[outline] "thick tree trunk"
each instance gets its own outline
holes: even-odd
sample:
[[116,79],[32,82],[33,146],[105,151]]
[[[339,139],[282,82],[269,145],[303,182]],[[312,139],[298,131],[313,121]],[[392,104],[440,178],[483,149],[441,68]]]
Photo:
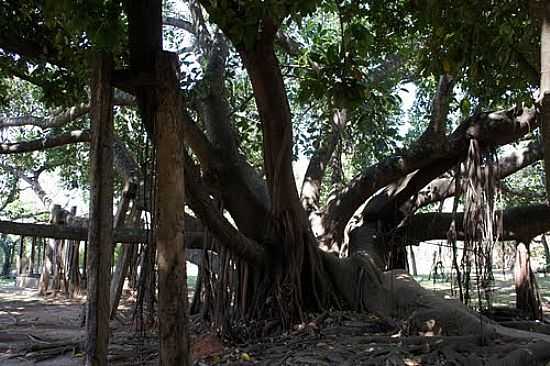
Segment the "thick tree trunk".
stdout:
[[530,258],[529,247],[523,243],[519,242],[516,247],[516,258],[514,268],[514,274],[516,293],[516,308],[526,314],[533,320],[541,320],[543,315],[540,299],[536,283],[536,279],[530,267]]
[[158,109],[156,113],[154,126],[155,138],[157,174],[155,225],[154,232],[158,254],[159,311],[160,331],[160,364],[168,366],[175,365],[191,365],[191,359],[188,329],[188,300],[184,237],[183,233],[185,197],[184,172],[184,143],[178,130],[181,128],[176,117],[181,108],[179,102],[177,72],[179,63],[175,54],[161,53],[157,60],[157,76],[161,82],[158,91]]
[[113,212],[113,157],[112,153],[113,137],[112,100],[111,74],[112,70],[112,57],[108,55],[98,55],[94,60],[92,71],[91,100],[91,108],[92,142],[90,148],[90,159],[91,163],[90,172],[91,187],[90,198],[90,217],[88,241],[89,245],[87,268],[87,282],[88,294],[86,320],[86,332],[87,336],[86,353],[86,365],[93,366],[107,365],[107,357],[110,331],[109,326],[110,295],[109,290],[112,252]]
[[[314,245],[314,241],[305,212],[300,202],[292,167],[292,124],[290,110],[281,71],[273,47],[273,38],[278,27],[268,16],[262,19],[263,26],[253,49],[239,49],[250,78],[263,129],[263,156],[268,190],[271,200],[271,219],[264,229],[264,237],[253,238],[259,241],[268,240],[269,260],[267,268],[258,275],[258,286],[253,291],[257,306],[253,308],[256,315],[269,312],[282,320],[283,326],[287,327],[297,321],[303,321],[303,308],[318,308],[327,302],[319,288],[330,289],[318,251]],[[267,304],[269,298],[276,298],[278,303]]]
[[[128,41],[130,68],[133,74],[139,77],[152,78],[155,71],[155,57],[162,49],[162,0],[133,0],[124,2],[125,8],[128,18]],[[134,90],[141,117],[147,131],[152,134],[153,123],[156,106],[154,88],[145,83],[142,85],[137,85]]]

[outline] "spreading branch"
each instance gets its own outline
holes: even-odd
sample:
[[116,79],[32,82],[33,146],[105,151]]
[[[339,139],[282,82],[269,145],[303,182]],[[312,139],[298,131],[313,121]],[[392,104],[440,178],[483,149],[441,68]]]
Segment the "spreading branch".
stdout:
[[343,237],[344,228],[356,210],[371,196],[378,190],[416,170],[424,168],[443,160],[447,162],[447,170],[464,159],[470,139],[475,138],[480,142],[481,148],[503,145],[516,140],[538,126],[535,109],[519,109],[514,108],[509,110],[489,113],[479,113],[464,121],[449,137],[445,148],[427,143],[413,145],[410,149],[399,155],[395,155],[367,168],[350,182],[346,187],[331,198],[328,203],[323,218],[323,225],[326,235],[325,240],[336,240]]
[[44,208],[48,210],[53,202],[52,198],[51,198],[43,188],[38,179],[39,177],[39,173],[35,172],[34,176],[32,177],[27,176],[24,172],[16,167],[11,166],[3,164],[0,164],[0,168],[8,171],[29,185],[33,191],[37,196],[43,204]]
[[[525,146],[505,154],[497,159],[499,163],[495,169],[496,179],[502,179],[534,163],[543,158],[543,148],[541,143],[537,142],[531,142]],[[442,177],[432,181],[402,207],[402,211],[407,213],[431,203],[440,201],[449,197],[454,196],[456,187],[453,177]]]

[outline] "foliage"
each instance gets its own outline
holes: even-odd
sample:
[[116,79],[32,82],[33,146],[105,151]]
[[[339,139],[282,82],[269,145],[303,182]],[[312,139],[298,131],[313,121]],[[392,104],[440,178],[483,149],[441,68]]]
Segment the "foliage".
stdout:
[[[495,108],[515,102],[530,102],[538,81],[538,25],[529,12],[527,2],[515,0],[498,1],[402,0],[383,2],[373,0],[359,1],[292,1],[280,0],[258,1],[204,0],[201,3],[209,13],[206,28],[214,35],[218,25],[233,43],[226,64],[225,82],[232,124],[241,151],[255,167],[261,168],[263,161],[261,125],[252,94],[251,86],[239,55],[240,48],[253,48],[269,17],[297,46],[297,52],[289,52],[282,47],[277,49],[294,123],[294,155],[296,159],[309,158],[332,132],[331,119],[335,108],[346,108],[349,117],[341,133],[346,174],[349,178],[371,164],[409,144],[421,135],[429,121],[432,99],[441,73],[451,73],[457,82],[450,107],[449,129],[478,109]],[[121,2],[108,0],[58,1],[7,0],[1,6],[0,41],[4,44],[12,37],[23,41],[16,47],[0,49],[0,116],[50,115],[58,108],[87,100],[87,68],[85,60],[90,50],[107,49],[114,53],[118,65],[126,65],[126,20]],[[41,169],[60,172],[66,187],[87,188],[87,145],[81,144],[39,152],[1,158],[3,163],[20,167],[28,173]],[[182,88],[190,100],[199,96],[209,55],[199,43],[198,37],[172,27],[164,27],[164,40],[167,47],[178,52],[183,65]],[[134,109],[120,108],[115,111],[116,132],[142,164],[146,159],[144,133]],[[44,131],[38,128],[11,129],[2,132],[9,141],[22,141],[87,127],[90,121],[85,117],[62,126]],[[183,5],[174,0],[164,3],[165,14],[194,21],[190,11],[181,11]],[[416,98],[411,111],[403,111],[402,89],[414,85]],[[531,179],[510,180],[512,186],[528,186],[536,190],[537,171],[531,168],[524,173]],[[2,181],[2,192],[7,192],[14,181],[10,178]]]
[[533,89],[538,83],[539,31],[528,9],[528,1],[481,1],[471,0],[458,2],[450,0],[439,1],[427,0],[411,1],[416,27],[420,30],[424,46],[419,52],[418,61],[420,75],[424,76],[450,73],[458,80],[466,93],[478,99],[482,106],[493,108],[500,105],[521,101],[530,102]]

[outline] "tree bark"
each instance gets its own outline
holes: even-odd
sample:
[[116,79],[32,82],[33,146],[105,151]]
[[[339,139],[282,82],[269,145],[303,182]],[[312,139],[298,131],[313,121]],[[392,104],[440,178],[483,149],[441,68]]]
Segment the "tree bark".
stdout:
[[154,232],[158,254],[159,311],[160,329],[160,364],[168,366],[173,365],[191,365],[191,360],[188,324],[188,303],[185,248],[183,241],[185,195],[184,174],[184,142],[179,131],[180,127],[176,116],[181,108],[179,104],[177,71],[179,64],[175,54],[161,53],[157,60],[156,73],[160,83],[158,90],[158,109],[155,115],[155,138],[157,174],[155,225]]
[[91,109],[92,141],[90,151],[90,178],[91,182],[90,203],[90,219],[88,239],[89,245],[87,267],[87,282],[88,294],[86,320],[86,332],[87,336],[86,353],[86,365],[93,366],[107,365],[107,357],[110,332],[109,325],[109,316],[110,296],[109,291],[112,250],[113,212],[113,157],[112,153],[113,137],[112,94],[111,78],[112,72],[112,55],[97,55],[93,61],[91,90],[92,94]]

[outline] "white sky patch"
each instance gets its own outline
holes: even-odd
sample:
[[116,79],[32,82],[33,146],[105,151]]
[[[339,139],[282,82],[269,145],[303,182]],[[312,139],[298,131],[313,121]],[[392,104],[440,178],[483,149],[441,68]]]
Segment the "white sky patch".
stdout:
[[416,99],[417,89],[416,85],[413,83],[404,84],[398,94],[402,101],[401,110],[404,118],[403,122],[399,128],[399,136],[405,136],[412,127],[410,120],[410,111],[413,106],[415,99]]
[[[70,211],[72,206],[77,206],[77,216],[88,216],[88,207],[87,192],[80,189],[75,189],[69,190],[65,189],[58,174],[56,173],[43,172],[39,178],[39,182],[44,190],[53,201],[54,204],[59,204],[65,209]],[[28,184],[21,180],[20,181],[21,192],[20,195],[20,201],[23,207],[27,207],[31,209],[31,211],[37,213],[45,211],[47,209],[35,193]]]

